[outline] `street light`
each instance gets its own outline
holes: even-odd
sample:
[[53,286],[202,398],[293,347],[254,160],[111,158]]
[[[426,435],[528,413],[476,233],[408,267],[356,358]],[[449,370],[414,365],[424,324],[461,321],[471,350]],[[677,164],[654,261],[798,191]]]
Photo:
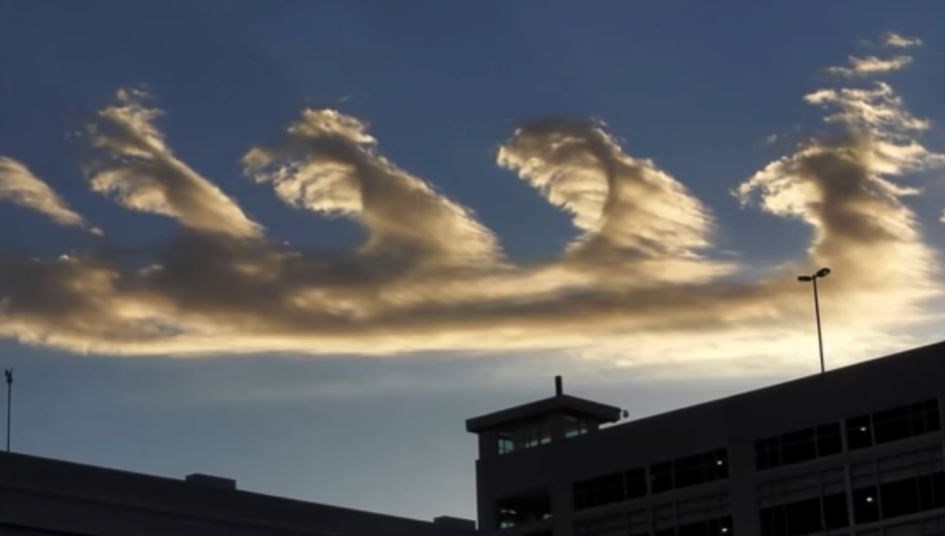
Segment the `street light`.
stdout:
[[821,325],[819,309],[819,302],[817,284],[817,279],[825,277],[831,273],[829,268],[824,267],[811,275],[803,275],[796,277],[799,282],[812,282],[815,310],[815,314],[817,331],[821,373],[825,372]]

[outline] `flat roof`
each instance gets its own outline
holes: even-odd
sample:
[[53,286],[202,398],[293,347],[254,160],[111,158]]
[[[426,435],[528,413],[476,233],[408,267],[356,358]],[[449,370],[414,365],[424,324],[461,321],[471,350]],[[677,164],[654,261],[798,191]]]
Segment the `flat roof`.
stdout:
[[561,412],[593,418],[598,422],[616,422],[620,419],[621,409],[617,407],[585,399],[564,394],[560,394],[544,399],[468,419],[466,423],[467,431],[476,433],[514,422],[525,420],[541,415],[554,412]]
[[[373,529],[376,534],[401,534],[437,536],[464,533],[456,527],[427,521],[235,489],[233,480],[203,475],[199,478],[177,479],[10,452],[0,452],[0,492],[33,495],[41,502],[43,497],[55,497],[84,504],[96,504],[102,507],[144,512],[175,519],[198,519],[280,531],[300,531],[305,534],[337,535]],[[209,484],[208,480],[226,481],[227,486]],[[4,519],[4,511],[0,508],[0,525]]]

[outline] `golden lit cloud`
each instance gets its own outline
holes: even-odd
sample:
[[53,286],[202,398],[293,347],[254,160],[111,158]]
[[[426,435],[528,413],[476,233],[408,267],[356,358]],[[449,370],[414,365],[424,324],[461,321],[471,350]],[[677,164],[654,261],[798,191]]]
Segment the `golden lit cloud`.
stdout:
[[901,35],[893,32],[889,32],[883,35],[883,44],[893,47],[902,48],[908,48],[922,45],[923,42],[920,38]]
[[101,234],[100,230],[89,226],[83,217],[71,209],[65,201],[46,183],[31,172],[25,165],[8,157],[0,156],[0,201],[7,201],[30,209],[48,216],[51,220],[61,225],[82,227],[96,234]]
[[217,187],[178,159],[167,145],[164,136],[153,123],[164,113],[159,109],[145,107],[144,102],[149,95],[137,90],[122,89],[116,93],[116,103],[101,110],[96,121],[88,126],[87,135],[90,142],[99,152],[96,158],[86,164],[93,191],[110,195],[125,207],[133,210],[161,214],[178,220],[182,225],[196,230],[247,238],[261,236],[261,227],[246,217],[237,204]]
[[834,66],[826,68],[828,73],[845,77],[870,76],[900,70],[906,67],[912,63],[912,57],[901,55],[890,58],[881,58],[874,56],[859,57],[849,56],[849,66]]
[[378,355],[426,350],[502,350],[568,348],[586,355],[632,354],[613,362],[654,365],[680,360],[702,361],[759,354],[790,362],[810,335],[810,295],[794,277],[826,264],[838,274],[825,281],[824,312],[830,317],[832,340],[856,349],[887,346],[904,325],[921,320],[925,300],[942,295],[938,261],[904,199],[918,191],[897,182],[907,174],[945,164],[945,158],[919,142],[929,122],[911,114],[891,86],[880,82],[868,88],[825,88],[804,96],[809,105],[824,109],[826,130],[761,168],[734,190],[743,205],[809,226],[812,235],[808,251],[792,262],[764,268],[712,258],[714,219],[705,204],[651,160],[630,155],[600,122],[549,120],[524,123],[498,148],[497,164],[512,171],[570,217],[580,233],[557,258],[521,266],[502,255],[496,237],[475,219],[472,212],[382,155],[363,121],[332,110],[305,110],[275,143],[251,148],[242,159],[247,175],[272,187],[280,200],[317,215],[350,217],[366,230],[366,241],[353,251],[328,254],[304,251],[266,239],[231,199],[172,155],[154,124],[158,111],[143,107],[140,95],[120,93],[118,104],[103,111],[89,139],[107,157],[93,168],[92,188],[113,193],[123,207],[173,216],[182,226],[181,234],[137,268],[100,255],[82,254],[46,260],[0,255],[0,336],[72,350],[125,354],[191,354],[290,351],[310,354],[355,353]]

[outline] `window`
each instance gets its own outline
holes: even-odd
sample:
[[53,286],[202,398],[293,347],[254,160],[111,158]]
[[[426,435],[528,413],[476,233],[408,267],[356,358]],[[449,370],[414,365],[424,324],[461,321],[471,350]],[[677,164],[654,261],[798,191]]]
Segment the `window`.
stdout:
[[516,527],[551,518],[550,501],[547,489],[533,492],[504,498],[498,501],[496,505],[498,524],[500,529]]
[[824,528],[829,530],[843,528],[849,526],[849,521],[846,497],[846,493],[838,493],[823,497],[822,501],[824,517]]
[[670,490],[673,486],[672,463],[670,462],[662,462],[664,463],[655,464],[650,467],[651,488],[653,493],[657,493]]
[[621,501],[646,495],[645,469],[637,468],[625,472],[613,473],[575,483],[573,488],[575,509],[580,510],[597,506]]
[[531,448],[550,443],[551,439],[550,427],[548,423],[544,421],[530,422],[521,424],[514,428],[503,430],[498,432],[497,447],[499,454],[505,454],[519,450]]
[[847,435],[847,441],[849,449],[857,449],[871,446],[873,443],[871,425],[869,416],[854,417],[856,418],[847,419],[846,425]]
[[788,464],[798,463],[825,456],[836,454],[842,451],[842,443],[840,435],[840,426],[836,423],[830,423],[814,427],[794,431],[777,436],[762,439],[755,441],[756,459],[756,467],[761,470]]
[[734,536],[732,519],[729,515],[725,517],[717,518],[691,523],[681,525],[675,528],[668,528],[657,531],[655,536]]
[[880,519],[879,498],[878,491],[875,486],[867,486],[854,490],[853,495],[854,517],[856,523],[859,524],[872,522]]
[[565,432],[565,437],[569,438],[586,434],[588,433],[590,428],[587,421],[573,416],[564,416]]
[[854,449],[864,448],[877,444],[881,444],[940,430],[941,426],[937,399],[933,399],[880,411],[869,415],[864,415],[847,419],[847,436],[849,448]]
[[728,462],[726,449],[719,449],[681,458],[675,460],[654,464],[650,468],[650,474],[651,488],[653,493],[663,492],[674,488],[682,488],[728,477]]
[[814,497],[786,504],[761,509],[762,535],[767,536],[799,536],[821,532],[825,529],[834,529],[848,527],[845,493],[841,493],[820,497]]

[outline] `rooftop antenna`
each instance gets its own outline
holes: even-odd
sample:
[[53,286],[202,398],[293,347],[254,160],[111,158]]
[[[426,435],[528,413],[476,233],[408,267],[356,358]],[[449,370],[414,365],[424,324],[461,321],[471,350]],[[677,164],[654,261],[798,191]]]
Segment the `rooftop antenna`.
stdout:
[[554,379],[555,379],[555,392],[556,396],[561,396],[563,393],[563,385],[562,376],[558,375],[556,375]]
[[13,368],[3,370],[4,371],[7,387],[7,406],[6,439],[6,451],[10,452],[11,431],[12,399]]

